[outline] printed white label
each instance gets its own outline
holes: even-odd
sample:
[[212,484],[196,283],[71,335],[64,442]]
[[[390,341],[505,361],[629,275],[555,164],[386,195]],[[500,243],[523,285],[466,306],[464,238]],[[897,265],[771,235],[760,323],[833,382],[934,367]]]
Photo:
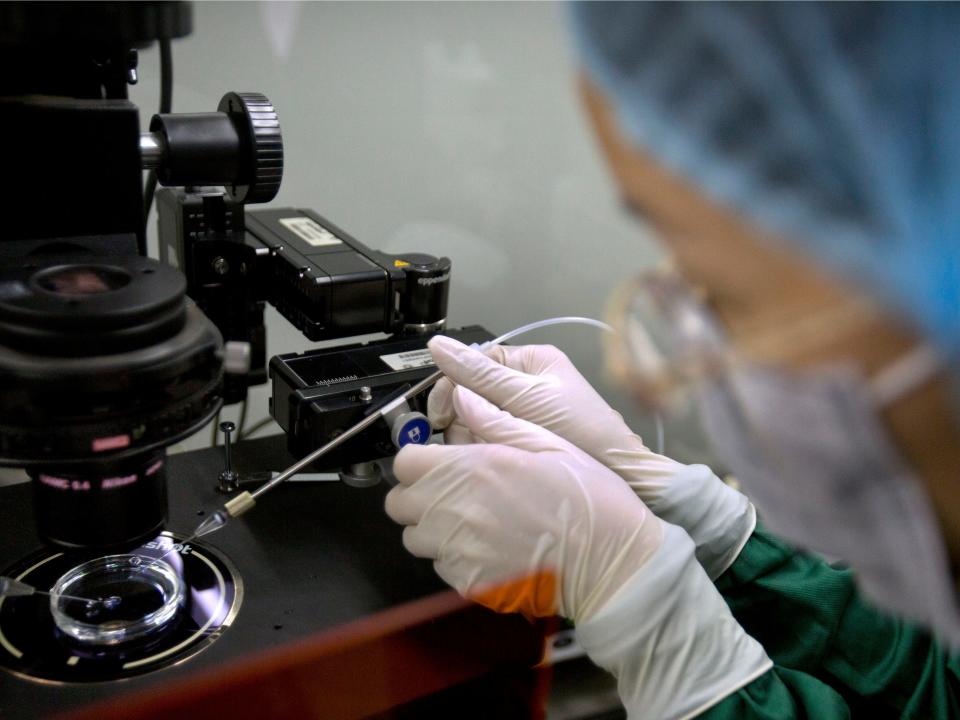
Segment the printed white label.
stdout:
[[341,240],[336,236],[311,218],[300,216],[279,219],[280,224],[310,244],[316,247],[342,244]]
[[394,371],[406,370],[435,365],[429,349],[423,349],[380,356],[380,359]]

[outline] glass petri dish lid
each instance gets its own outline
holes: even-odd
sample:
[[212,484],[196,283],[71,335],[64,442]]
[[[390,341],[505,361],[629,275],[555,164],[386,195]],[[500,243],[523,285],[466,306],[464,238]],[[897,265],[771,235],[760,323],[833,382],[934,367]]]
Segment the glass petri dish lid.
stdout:
[[160,634],[177,616],[184,600],[184,583],[172,566],[163,560],[146,560],[140,556],[126,554],[105,556],[82,563],[63,574],[51,589],[50,608],[54,623],[67,638],[85,645],[109,646],[122,644]]

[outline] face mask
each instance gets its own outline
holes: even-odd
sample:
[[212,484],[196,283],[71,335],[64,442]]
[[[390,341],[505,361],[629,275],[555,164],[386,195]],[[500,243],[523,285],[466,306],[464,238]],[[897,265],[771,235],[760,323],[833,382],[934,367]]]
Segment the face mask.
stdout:
[[669,406],[663,398],[684,395],[695,400],[718,460],[736,477],[757,508],[762,523],[787,541],[847,563],[855,570],[860,588],[877,605],[935,629],[944,640],[960,644],[960,619],[945,549],[927,497],[880,422],[877,411],[931,378],[940,368],[934,353],[926,348],[917,349],[867,383],[853,369],[838,367],[792,374],[734,358],[715,321],[673,273],[653,273],[633,281],[614,296],[609,320],[619,331],[607,355],[615,375],[627,383],[637,397],[662,409]]
[[[757,508],[762,521],[785,540],[845,561],[855,570],[860,588],[877,605],[937,630],[946,641],[960,642],[960,620],[946,554],[930,503],[877,417],[878,404],[892,401],[930,376],[919,372],[911,383],[902,383],[908,363],[901,363],[870,386],[850,369],[832,368],[799,375],[746,365],[735,369],[728,377],[704,385],[699,396],[704,425],[720,460],[734,473]],[[906,359],[918,370],[930,365],[923,359],[930,354],[924,349]]]

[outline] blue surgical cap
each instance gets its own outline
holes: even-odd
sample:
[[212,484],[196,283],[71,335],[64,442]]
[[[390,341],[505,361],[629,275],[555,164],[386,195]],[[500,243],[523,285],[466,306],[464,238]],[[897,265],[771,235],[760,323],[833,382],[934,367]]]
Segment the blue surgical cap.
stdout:
[[960,348],[960,6],[952,4],[676,3],[588,3],[573,6],[573,25],[586,71],[612,102],[625,133],[664,164],[714,198],[788,240],[843,275],[857,281],[910,320],[956,361]]

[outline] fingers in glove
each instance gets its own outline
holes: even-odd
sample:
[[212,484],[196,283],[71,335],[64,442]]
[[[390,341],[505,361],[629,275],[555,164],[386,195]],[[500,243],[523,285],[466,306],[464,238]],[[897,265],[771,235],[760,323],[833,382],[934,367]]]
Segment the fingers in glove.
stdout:
[[408,487],[397,485],[387,494],[385,500],[385,509],[387,514],[394,522],[404,525],[416,525],[420,520],[425,508],[416,495],[410,492]]
[[460,423],[481,442],[492,444],[506,445],[513,448],[534,452],[564,450],[577,454],[581,452],[568,442],[537,425],[515,417],[509,413],[498,408],[483,397],[463,386],[457,386],[453,392],[454,404]]
[[435,384],[428,397],[428,417],[433,427],[442,430],[446,429],[454,419],[455,413],[453,407],[452,395],[455,384],[445,376]]
[[[554,346],[492,346],[484,351],[487,357],[508,368],[526,374],[537,375],[555,368],[565,371],[572,368],[572,364],[565,354]],[[448,427],[455,417],[452,399],[452,395],[455,383],[445,376],[435,385],[428,398],[428,416],[433,426],[442,430]],[[430,347],[439,355],[449,355],[451,349],[458,353],[460,348],[448,344],[444,339]],[[473,387],[474,392],[479,392],[478,388]]]
[[438,465],[448,463],[456,458],[458,451],[455,447],[436,444],[418,445],[410,443],[404,446],[397,454],[394,461],[393,470],[394,474],[401,485],[411,485]]
[[573,366],[567,355],[553,345],[522,345],[518,346],[498,345],[489,348],[484,351],[487,356],[499,363],[509,368],[520,372],[537,375],[561,368],[565,369]]
[[439,536],[417,525],[413,525],[405,528],[403,532],[403,543],[407,550],[416,557],[432,559],[437,558],[439,551]]
[[464,478],[464,470],[460,470],[461,466],[468,468],[483,462],[482,457],[486,452],[482,446],[445,446],[437,445],[415,446],[411,444],[401,449],[394,462],[394,472],[399,484],[388,493],[385,500],[385,511],[395,522],[406,525],[419,525],[430,508],[452,492],[457,492],[456,483]]
[[458,419],[449,425],[444,432],[444,440],[447,445],[462,445],[475,444],[484,442],[476,436]]
[[439,369],[456,385],[467,387],[499,407],[505,408],[513,401],[538,384],[549,380],[545,377],[533,375],[508,368],[479,351],[446,336],[436,336],[429,341],[428,346]]

